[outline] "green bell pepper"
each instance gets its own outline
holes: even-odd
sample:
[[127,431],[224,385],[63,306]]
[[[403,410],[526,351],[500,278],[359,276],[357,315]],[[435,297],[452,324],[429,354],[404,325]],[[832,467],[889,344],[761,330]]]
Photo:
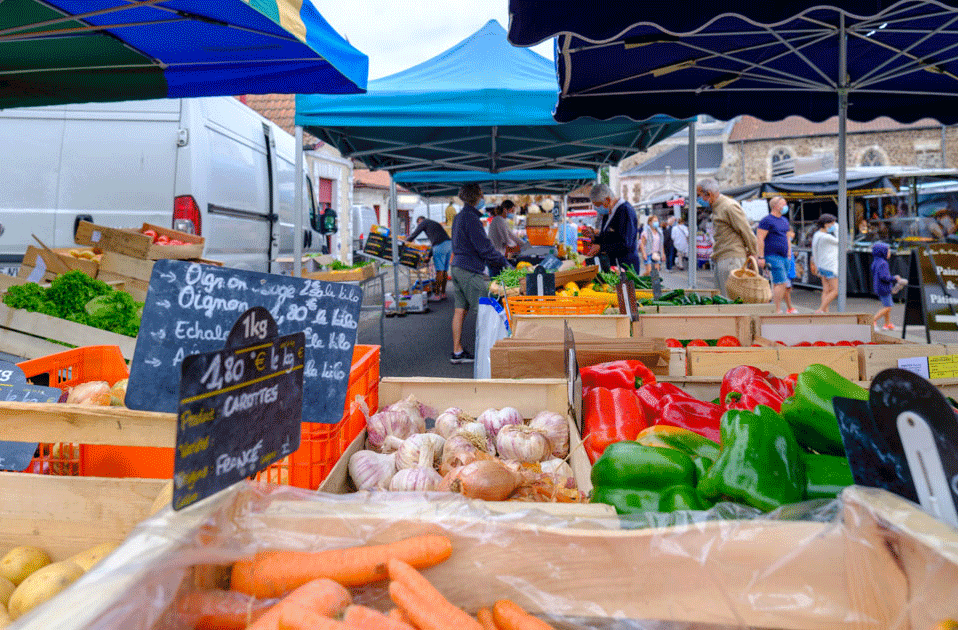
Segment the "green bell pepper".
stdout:
[[698,484],[698,491],[709,500],[724,497],[765,511],[769,511],[785,504],[801,501],[805,495],[806,481],[801,451],[787,422],[772,409],[760,404],[754,411],[730,410],[723,415],[720,428],[722,448],[719,458]]
[[855,483],[847,458],[840,456],[812,454],[805,454],[803,458],[805,467],[806,483],[805,499],[834,498],[846,487]]
[[653,425],[641,431],[636,438],[637,442],[644,445],[665,448],[671,448],[684,453],[690,457],[695,465],[697,474],[696,478],[700,480],[716,461],[720,453],[720,448],[719,444],[688,429],[667,425]]
[[805,369],[797,378],[793,395],[785,400],[781,409],[782,415],[791,426],[800,444],[804,447],[817,453],[836,455],[844,455],[844,448],[838,423],[834,410],[832,401],[835,396],[868,401],[868,391],[838,374],[832,369],[820,364],[814,364]]
[[649,446],[630,441],[623,441],[610,444],[593,466],[591,477],[593,485],[592,502],[612,505],[620,516],[644,512],[669,512],[682,509],[691,510],[707,509],[709,505],[699,494],[695,487],[696,479],[696,468],[691,458],[679,450]]

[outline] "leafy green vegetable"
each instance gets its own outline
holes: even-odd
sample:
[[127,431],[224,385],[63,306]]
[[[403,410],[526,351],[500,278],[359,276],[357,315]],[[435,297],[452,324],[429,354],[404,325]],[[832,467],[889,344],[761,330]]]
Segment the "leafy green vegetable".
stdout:
[[501,270],[503,271],[493,279],[503,287],[508,288],[519,287],[524,280],[527,274],[526,270],[509,268]]
[[142,304],[137,302],[127,293],[115,290],[105,283],[91,278],[79,271],[71,271],[55,278],[48,289],[32,283],[10,287],[3,298],[3,303],[10,307],[43,314],[133,337],[138,335]]

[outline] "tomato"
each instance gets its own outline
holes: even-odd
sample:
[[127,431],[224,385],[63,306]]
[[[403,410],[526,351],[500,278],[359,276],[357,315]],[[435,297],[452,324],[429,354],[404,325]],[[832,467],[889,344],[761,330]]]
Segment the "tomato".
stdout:
[[788,347],[787,346],[784,342],[779,341],[775,341],[776,345],[784,347]]
[[857,341],[852,341],[852,343],[854,346],[858,346],[863,345],[863,342],[859,341],[855,340]]
[[153,242],[156,242],[157,238],[157,233],[156,231],[151,229],[147,229],[142,232],[146,236],[150,237]]
[[758,343],[754,343],[750,346],[753,347],[764,347],[760,344]]
[[159,245],[168,245],[170,240],[168,236],[164,235],[160,235],[155,238],[155,243]]
[[830,347],[834,345],[833,343],[824,341],[817,341],[812,344],[812,345],[818,347]]
[[740,347],[741,345],[738,339],[734,336],[730,335],[726,335],[718,339],[717,346],[724,347]]
[[834,343],[837,346],[854,347],[856,343],[849,341],[845,340]]
[[810,342],[804,341],[796,344],[795,343],[793,347],[811,347],[812,345]]
[[177,239],[170,239],[168,243],[170,245],[177,246],[186,245],[186,243]]
[[672,348],[682,348],[683,346],[679,340],[673,338],[665,339],[666,346]]
[[700,339],[690,340],[686,347],[708,347],[708,343]]

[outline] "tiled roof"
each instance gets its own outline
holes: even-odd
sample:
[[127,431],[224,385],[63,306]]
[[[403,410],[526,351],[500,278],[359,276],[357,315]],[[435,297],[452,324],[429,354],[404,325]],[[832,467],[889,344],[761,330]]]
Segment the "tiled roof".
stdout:
[[[390,184],[391,177],[388,171],[382,170],[370,171],[370,170],[354,168],[353,173],[354,183],[354,187],[381,189],[388,189]],[[397,186],[397,191],[402,192],[410,192],[402,186]]]
[[[279,126],[291,135],[295,135],[295,95],[289,94],[274,94],[254,95],[250,94],[241,98],[248,106]],[[304,131],[304,144],[312,144],[319,142],[316,138]]]
[[[729,137],[729,142],[748,141],[813,136],[833,136],[838,134],[838,118],[834,117],[821,123],[812,122],[798,116],[791,116],[777,122],[766,122],[751,116],[742,116],[736,123]],[[923,119],[909,124],[899,123],[888,117],[879,117],[869,122],[863,123],[847,121],[847,133],[860,133],[903,130],[933,127],[940,127],[940,123],[930,118]]]

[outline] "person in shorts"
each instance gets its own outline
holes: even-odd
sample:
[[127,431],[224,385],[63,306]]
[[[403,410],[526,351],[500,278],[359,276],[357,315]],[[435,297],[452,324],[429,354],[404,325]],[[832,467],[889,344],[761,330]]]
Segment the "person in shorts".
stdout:
[[[789,285],[788,276],[788,263],[791,253],[788,235],[791,231],[789,222],[783,215],[787,213],[788,207],[783,197],[773,197],[769,203],[770,213],[759,222],[757,232],[757,249],[759,266],[767,268],[772,278],[773,298],[776,312],[782,313],[782,303]],[[794,308],[788,312],[797,312]]]
[[456,216],[452,225],[452,249],[453,257],[451,270],[454,292],[455,309],[452,321],[453,352],[449,361],[454,364],[472,363],[475,357],[462,346],[462,330],[467,312],[477,307],[479,299],[488,295],[489,281],[484,272],[487,265],[493,275],[498,275],[502,268],[511,267],[505,257],[496,250],[486,233],[481,222],[481,210],[486,206],[481,188],[476,182],[462,185],[458,195],[464,204],[462,209]]

